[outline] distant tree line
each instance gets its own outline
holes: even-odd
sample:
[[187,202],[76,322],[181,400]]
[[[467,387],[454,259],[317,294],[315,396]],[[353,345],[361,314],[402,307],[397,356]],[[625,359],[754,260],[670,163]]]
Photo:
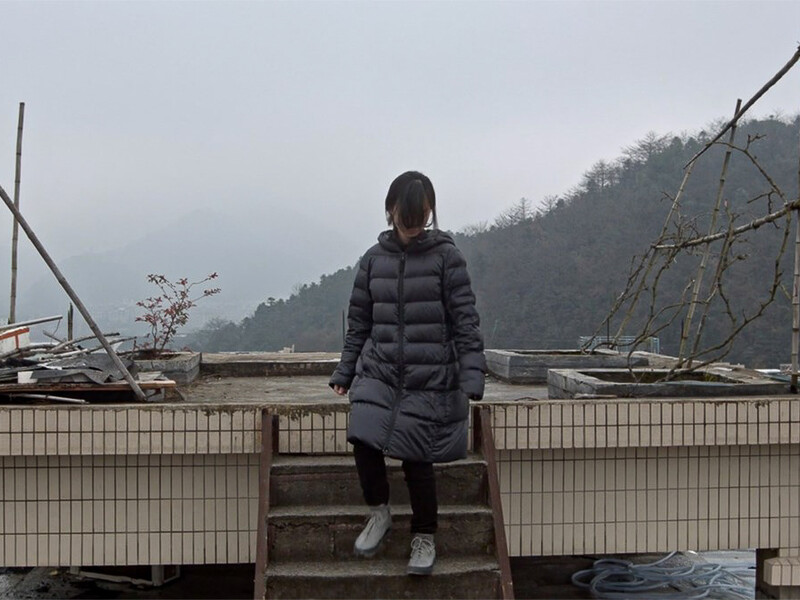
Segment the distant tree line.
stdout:
[[[487,347],[520,348],[576,348],[578,337],[594,333],[626,282],[635,257],[642,255],[658,236],[687,162],[716,131],[711,125],[708,130],[676,137],[649,133],[614,160],[600,160],[584,173],[579,184],[562,195],[543,198],[535,204],[524,197],[499,214],[493,222],[477,223],[456,234],[456,241],[467,259],[477,298]],[[194,335],[192,346],[205,351],[261,350],[272,351],[294,344],[296,351],[338,351],[342,342],[342,316],[347,306],[355,271],[352,266],[300,287],[287,299],[269,298],[240,323],[215,320]],[[757,322],[741,333],[728,358],[754,367],[773,366],[789,360],[791,325],[790,299],[792,264],[785,264],[780,297]],[[769,166],[770,173],[791,198],[797,198],[798,140],[800,117],[753,120],[740,125],[740,138],[752,137],[760,162]],[[737,267],[732,270],[727,293],[745,309],[757,302],[771,275],[779,232],[767,225],[737,246]],[[743,221],[763,212],[776,202],[754,166],[740,157],[733,156],[725,187],[725,209]],[[715,146],[702,164],[698,164],[681,200],[682,215],[690,215],[684,226],[705,230],[719,182],[719,170],[723,149]],[[691,256],[676,262],[665,275],[664,300],[678,299],[696,269],[698,260]],[[679,322],[660,332],[662,352],[675,353],[680,336]],[[706,324],[707,336],[724,335],[722,319],[712,313]]]

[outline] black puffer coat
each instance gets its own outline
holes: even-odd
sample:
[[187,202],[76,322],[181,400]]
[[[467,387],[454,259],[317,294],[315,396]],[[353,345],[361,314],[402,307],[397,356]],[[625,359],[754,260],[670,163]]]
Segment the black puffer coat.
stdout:
[[348,441],[359,441],[392,457],[414,461],[445,462],[462,458],[466,455],[469,399],[483,397],[485,364],[477,311],[465,260],[448,233],[434,230],[423,232],[404,249],[393,231],[384,231],[360,261],[349,306],[349,326],[340,362],[329,383],[349,389],[351,409]]

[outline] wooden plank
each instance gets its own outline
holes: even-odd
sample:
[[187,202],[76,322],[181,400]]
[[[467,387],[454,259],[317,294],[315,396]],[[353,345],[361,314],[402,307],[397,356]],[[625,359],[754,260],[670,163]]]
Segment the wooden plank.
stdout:
[[[0,394],[27,392],[31,393],[54,392],[96,392],[100,393],[111,391],[132,391],[130,386],[125,382],[97,384],[88,382],[84,383],[53,383],[49,384],[29,383],[0,383]],[[155,380],[151,381],[140,381],[138,386],[142,389],[156,389],[175,388],[177,384],[172,380]]]

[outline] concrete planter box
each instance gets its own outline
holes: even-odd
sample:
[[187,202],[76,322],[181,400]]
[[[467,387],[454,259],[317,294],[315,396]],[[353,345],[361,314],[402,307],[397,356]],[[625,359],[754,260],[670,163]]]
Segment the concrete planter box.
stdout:
[[548,372],[548,397],[552,399],[584,397],[706,397],[776,395],[788,393],[788,385],[762,376],[754,371],[723,369],[713,367],[686,373],[671,381],[661,381],[669,371],[665,369],[555,369]]
[[202,354],[194,352],[170,352],[156,358],[142,358],[134,357],[135,364],[140,372],[161,372],[168,378],[180,384],[189,383],[197,378],[199,374]]
[[340,353],[325,353],[321,352],[311,353],[225,352],[218,353],[204,353],[201,363],[201,371],[204,376],[211,375],[218,377],[256,377],[297,376],[330,376],[334,371],[340,360]]
[[493,349],[485,351],[488,371],[497,378],[510,383],[528,384],[548,382],[548,369],[620,368],[644,366],[649,364],[647,358],[609,350],[599,350],[589,353],[578,350],[501,350]]

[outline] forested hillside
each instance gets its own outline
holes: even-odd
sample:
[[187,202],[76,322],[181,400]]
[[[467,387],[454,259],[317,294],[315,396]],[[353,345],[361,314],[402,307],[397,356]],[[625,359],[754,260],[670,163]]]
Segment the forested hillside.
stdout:
[[[579,185],[566,193],[534,203],[522,200],[498,216],[492,224],[477,224],[457,234],[455,239],[467,258],[476,294],[487,347],[524,348],[575,348],[579,336],[595,333],[627,280],[634,256],[640,256],[658,236],[682,179],[687,161],[704,145],[711,134],[704,132],[677,137],[652,134],[625,149],[615,161],[600,161],[584,174]],[[339,350],[342,339],[342,313],[346,308],[354,273],[352,266],[304,286],[288,299],[268,299],[240,323],[213,321],[195,336],[194,347],[208,351],[243,350],[274,350],[293,345],[296,351]],[[780,230],[771,224],[752,231],[733,248],[725,296],[736,300],[734,311],[746,312],[763,300],[772,279],[772,270],[781,241]],[[800,118],[755,120],[740,126],[736,145],[746,145],[790,201],[797,198],[798,140]],[[789,360],[791,324],[790,301],[783,289],[762,317],[743,331],[727,359],[755,366],[773,366]],[[725,215],[719,227],[742,224],[783,204],[755,165],[740,153],[734,153],[724,187]],[[704,233],[718,187],[724,148],[716,145],[699,160],[683,194],[676,228]],[[668,304],[679,299],[698,267],[698,255],[677,258],[661,282],[657,301]],[[677,352],[680,320],[660,332],[663,353]],[[724,337],[725,320],[711,313],[705,335]],[[782,260],[782,283],[786,290],[791,290],[791,246]],[[625,333],[635,335],[640,319],[634,318]],[[619,316],[607,328],[614,334]]]

